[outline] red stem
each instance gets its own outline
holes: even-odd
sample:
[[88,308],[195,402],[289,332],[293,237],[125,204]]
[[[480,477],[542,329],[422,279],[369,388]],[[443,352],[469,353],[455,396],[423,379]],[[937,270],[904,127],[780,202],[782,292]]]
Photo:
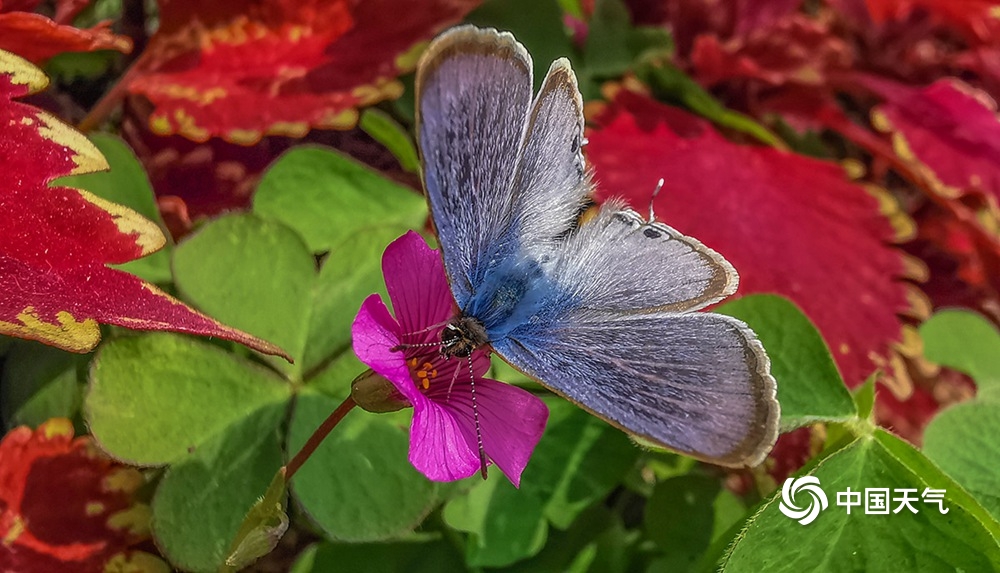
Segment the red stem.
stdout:
[[348,396],[328,417],[314,432],[300,450],[285,467],[285,482],[289,483],[293,476],[318,447],[326,437],[350,410],[354,408],[356,404],[352,397]]

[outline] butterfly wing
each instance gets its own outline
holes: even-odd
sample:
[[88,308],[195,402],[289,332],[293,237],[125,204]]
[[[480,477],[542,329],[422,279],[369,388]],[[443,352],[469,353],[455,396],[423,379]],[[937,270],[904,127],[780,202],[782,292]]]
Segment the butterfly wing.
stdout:
[[[417,76],[417,110],[425,186],[455,299],[464,310],[473,302],[484,308],[516,306],[501,313],[506,319],[485,320],[494,349],[519,369],[593,413],[626,430],[666,446],[722,465],[751,465],[761,460],[777,435],[778,409],[767,356],[751,331],[738,321],[721,315],[682,313],[713,303],[736,291],[737,272],[716,252],[662,224],[644,222],[637,214],[607,204],[592,221],[576,226],[589,185],[580,148],[583,143],[582,103],[572,70],[564,59],[553,63],[533,104],[531,98],[531,59],[510,34],[464,26],[439,36],[421,59]],[[523,291],[521,303],[507,295]]]
[[635,213],[606,202],[595,217],[578,227],[560,244],[536,289],[542,291],[535,315],[491,342],[495,350],[511,364],[551,389],[624,430],[707,461],[730,466],[753,465],[761,461],[777,437],[779,410],[767,355],[751,330],[738,320],[723,315],[688,312],[717,301],[736,290],[737,275],[731,265],[701,243],[659,223],[648,223]]
[[595,217],[575,230],[560,246],[549,274],[556,290],[572,293],[573,297],[588,308],[619,312],[686,311],[696,310],[717,302],[734,293],[738,285],[738,274],[731,264],[720,255],[700,242],[658,222],[648,222],[636,213],[611,200],[605,203]]
[[483,261],[510,255],[513,248],[511,232],[511,187],[532,98],[531,59],[526,50],[509,34],[487,34],[470,26],[453,29],[438,37],[421,57],[416,78],[416,110],[424,184],[453,292],[460,306],[464,306],[482,280],[486,269]]
[[684,314],[660,312],[645,314],[615,314],[573,309],[533,324],[528,322],[510,336],[493,342],[493,348],[515,367],[566,398],[621,429],[677,451],[714,463],[736,467],[760,464],[777,437],[779,410],[775,395],[775,382],[769,372],[769,361],[760,343],[743,323],[731,317],[709,313]]
[[436,39],[421,58],[416,79],[417,118],[424,182],[453,293],[460,307],[464,309],[496,264],[526,255],[525,249],[548,247],[572,226],[588,189],[581,150],[583,127],[582,102],[573,72],[564,58],[553,63],[537,98],[532,102],[532,66],[529,54],[510,34],[464,26],[448,31]]

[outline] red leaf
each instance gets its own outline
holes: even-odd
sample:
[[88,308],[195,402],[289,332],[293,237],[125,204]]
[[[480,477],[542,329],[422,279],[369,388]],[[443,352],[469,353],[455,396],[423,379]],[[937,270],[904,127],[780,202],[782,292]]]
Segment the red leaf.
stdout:
[[852,63],[852,53],[847,43],[830,32],[829,23],[822,19],[815,19],[799,14],[791,14],[779,20],[770,21],[767,27],[734,37],[723,44],[718,36],[707,34],[696,37],[690,58],[697,79],[704,85],[712,85],[724,80],[736,78],[754,78],[773,85],[789,83],[804,85],[825,85],[828,70],[848,69]]
[[390,0],[351,2],[344,0],[255,0],[251,2],[224,0],[209,4],[193,0],[161,0],[161,26],[143,56],[149,63],[129,86],[129,91],[146,96],[156,106],[148,121],[158,135],[177,134],[199,142],[217,136],[239,144],[251,144],[268,134],[301,137],[312,128],[340,129],[353,127],[358,117],[358,108],[400,96],[403,88],[395,77],[415,67],[417,46],[471,10],[481,0],[426,0],[407,4],[402,15],[399,4]]
[[224,325],[196,311],[131,274],[107,268],[105,264],[126,262],[158,250],[166,241],[157,226],[131,210],[106,201],[82,190],[48,185],[58,177],[108,169],[107,162],[87,139],[45,112],[10,100],[44,88],[46,80],[42,72],[26,61],[5,52],[0,52],[0,161],[4,166],[4,176],[0,181],[0,333],[33,339],[76,352],[89,351],[101,339],[98,321],[136,329],[181,331],[233,340],[267,353],[285,355],[276,346]]
[[886,244],[896,239],[891,225],[879,212],[878,200],[848,179],[840,166],[769,148],[738,145],[724,139],[702,121],[702,131],[681,136],[671,126],[681,112],[621,90],[608,111],[598,118],[599,127],[589,133],[588,157],[594,165],[602,196],[621,193],[644,210],[656,181],[662,177],[666,182],[656,201],[658,218],[718,250],[735,265],[741,276],[739,293],[775,292],[791,298],[815,322],[830,347],[848,384],[858,384],[875,369],[872,357],[885,356],[893,342],[900,339],[901,323],[896,313],[908,309],[907,287],[895,279],[905,271],[901,255]]
[[934,190],[947,197],[957,197],[976,190],[1000,201],[1000,122],[996,114],[995,103],[986,95],[953,78],[943,79],[925,88],[912,88],[884,80],[870,78],[859,78],[864,86],[874,91],[887,101],[873,110],[873,123],[883,131],[891,133],[896,154],[915,171],[929,175]]
[[962,33],[971,43],[995,43],[995,33],[1000,32],[1000,24],[995,13],[997,6],[996,0],[864,0],[872,18],[877,23],[903,19],[916,9],[925,10],[941,21]]
[[144,571],[167,571],[168,567],[159,558],[130,548],[149,539],[149,507],[135,500],[133,494],[146,481],[138,471],[113,462],[94,446],[89,436],[73,439],[73,425],[68,419],[51,419],[35,431],[23,426],[10,431],[0,443],[0,570],[24,573],[46,573],[64,571],[103,573],[128,562],[146,564]]
[[[127,37],[114,34],[110,29],[108,22],[103,22],[92,28],[85,30],[58,23],[44,16],[24,11],[17,11],[11,2],[0,3],[0,50],[7,50],[36,63],[42,62],[60,53],[109,49],[129,53],[132,48],[132,41]],[[72,14],[73,9],[79,11],[79,7],[70,2],[60,2],[58,15],[61,23]],[[35,2],[16,5],[21,9],[32,10]]]

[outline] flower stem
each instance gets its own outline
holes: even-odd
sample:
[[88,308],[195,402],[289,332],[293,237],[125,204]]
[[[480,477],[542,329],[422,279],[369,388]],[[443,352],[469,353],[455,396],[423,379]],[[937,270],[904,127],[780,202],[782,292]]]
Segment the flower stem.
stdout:
[[326,437],[350,410],[354,408],[356,404],[352,397],[348,396],[327,418],[314,432],[300,450],[285,467],[285,482],[289,483],[293,476],[318,447]]
[[100,126],[122,102],[128,94],[127,89],[132,80],[142,74],[145,70],[147,62],[151,60],[150,52],[146,49],[129,67],[114,86],[101,98],[77,126],[78,130],[86,133]]

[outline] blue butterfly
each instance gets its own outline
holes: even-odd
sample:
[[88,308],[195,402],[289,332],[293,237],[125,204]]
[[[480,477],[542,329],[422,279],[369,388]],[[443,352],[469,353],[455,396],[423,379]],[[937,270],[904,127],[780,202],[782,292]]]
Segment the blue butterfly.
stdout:
[[419,62],[416,81],[417,121],[425,187],[452,292],[460,312],[442,331],[441,351],[448,356],[468,356],[474,349],[488,345],[515,368],[600,418],[638,437],[711,463],[735,467],[760,464],[777,438],[779,413],[769,359],[753,332],[740,320],[717,314],[695,312],[736,292],[737,271],[717,252],[661,223],[647,220],[618,201],[606,201],[594,217],[582,220],[592,186],[583,155],[583,104],[574,72],[565,58],[553,61],[537,95],[533,99],[531,55],[508,33],[465,26],[446,31],[431,44]]

